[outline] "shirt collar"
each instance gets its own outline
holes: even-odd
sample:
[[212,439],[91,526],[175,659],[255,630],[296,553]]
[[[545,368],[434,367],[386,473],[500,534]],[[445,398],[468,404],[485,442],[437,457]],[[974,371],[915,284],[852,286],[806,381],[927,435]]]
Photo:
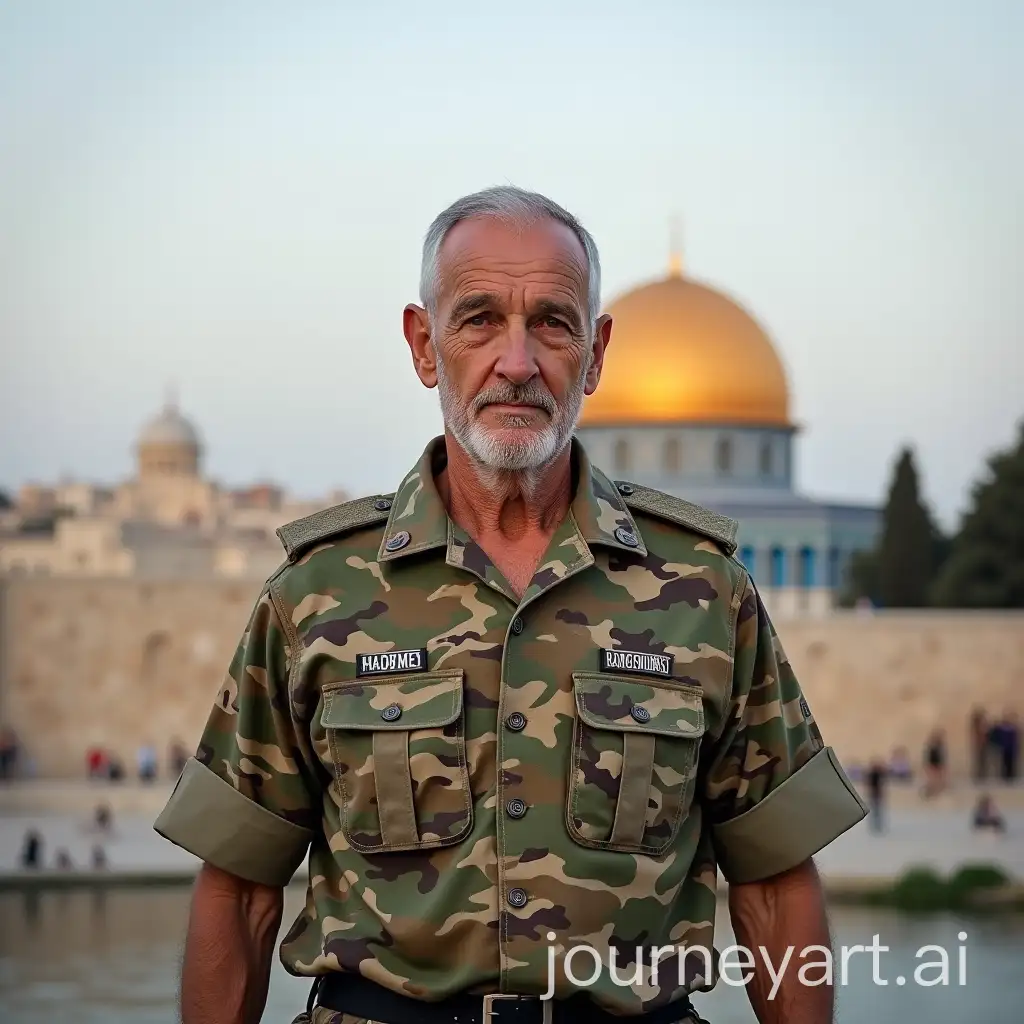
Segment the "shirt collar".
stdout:
[[[446,438],[442,435],[431,440],[416,465],[403,479],[393,497],[391,510],[378,553],[379,562],[394,561],[419,552],[449,545],[450,521],[436,485],[435,476],[447,465]],[[573,438],[571,452],[576,488],[570,512],[586,545],[612,548],[646,556],[647,550],[637,525],[614,484],[590,460],[578,439]]]

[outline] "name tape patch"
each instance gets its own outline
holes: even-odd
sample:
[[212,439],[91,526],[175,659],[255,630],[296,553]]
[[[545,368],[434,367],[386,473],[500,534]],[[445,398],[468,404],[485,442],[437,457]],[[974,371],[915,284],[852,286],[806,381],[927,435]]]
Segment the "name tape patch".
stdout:
[[799,701],[800,709],[805,720],[812,717],[808,703],[802,695]]
[[674,655],[630,651],[619,649],[600,649],[600,670],[606,672],[624,672],[670,678],[672,674]]
[[356,666],[356,677],[423,671],[427,669],[427,648],[420,649],[357,655]]

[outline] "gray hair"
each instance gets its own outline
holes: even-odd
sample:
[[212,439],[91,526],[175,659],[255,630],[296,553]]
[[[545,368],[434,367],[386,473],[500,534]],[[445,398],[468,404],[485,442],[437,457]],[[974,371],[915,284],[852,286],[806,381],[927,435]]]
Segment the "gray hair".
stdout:
[[600,262],[597,246],[592,236],[573,215],[545,196],[509,185],[492,187],[458,199],[434,219],[425,236],[421,263],[420,300],[430,314],[434,314],[439,283],[439,254],[444,241],[451,229],[460,221],[473,217],[492,217],[513,224],[529,224],[542,219],[552,219],[568,227],[574,234],[583,248],[588,264],[587,290],[589,327],[591,331],[600,313]]

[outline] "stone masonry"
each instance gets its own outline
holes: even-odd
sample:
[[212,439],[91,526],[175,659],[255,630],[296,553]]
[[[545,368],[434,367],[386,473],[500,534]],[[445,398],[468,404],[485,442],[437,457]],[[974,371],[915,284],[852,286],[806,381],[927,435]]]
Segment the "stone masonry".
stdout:
[[[0,581],[0,721],[13,726],[40,777],[82,777],[87,749],[100,744],[119,755],[131,775],[139,745],[152,742],[163,759],[173,737],[193,748],[259,589],[257,584],[219,580],[148,583],[130,579],[14,578]],[[1009,708],[1024,716],[1024,613],[922,612],[837,612],[824,617],[778,620],[779,632],[827,740],[848,764],[888,755],[894,746],[905,745],[917,765],[926,736],[936,727],[946,730],[954,774],[967,770],[967,716],[976,704],[995,715]]]

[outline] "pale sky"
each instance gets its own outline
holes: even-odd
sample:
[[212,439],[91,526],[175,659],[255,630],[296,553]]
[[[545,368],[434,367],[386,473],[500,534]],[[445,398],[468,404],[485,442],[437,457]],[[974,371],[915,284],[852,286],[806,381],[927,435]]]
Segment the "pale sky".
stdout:
[[420,240],[431,218],[458,195],[504,181],[543,191],[579,215],[599,241],[608,298],[665,271],[669,217],[682,214],[686,271],[743,301],[770,331],[786,366],[798,422],[798,486],[812,496],[880,500],[899,444],[917,446],[927,494],[947,526],[954,520],[987,451],[1009,444],[1024,410],[1024,5],[1012,1],[819,3],[788,1],[465,3],[0,1],[0,487],[67,475],[111,482],[131,473],[133,438],[174,382],[184,410],[203,430],[209,473],[230,485],[271,477],[303,495],[391,490],[440,424],[436,398],[416,381],[401,334],[401,309],[416,296]]

